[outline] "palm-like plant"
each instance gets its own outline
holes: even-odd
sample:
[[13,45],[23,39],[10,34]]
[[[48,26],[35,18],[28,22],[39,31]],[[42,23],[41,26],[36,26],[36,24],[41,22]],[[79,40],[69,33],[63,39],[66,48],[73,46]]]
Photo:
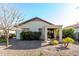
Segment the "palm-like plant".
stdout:
[[69,44],[70,43],[74,43],[75,42],[72,38],[68,37],[67,37],[63,39],[63,41],[65,48],[67,48]]

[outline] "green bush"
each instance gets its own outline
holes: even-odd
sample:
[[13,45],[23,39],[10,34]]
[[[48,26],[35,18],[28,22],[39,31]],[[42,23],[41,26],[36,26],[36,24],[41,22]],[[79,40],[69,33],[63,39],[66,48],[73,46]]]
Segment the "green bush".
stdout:
[[70,38],[71,37],[67,37],[63,39],[63,43],[74,43],[74,39]]
[[73,28],[64,28],[63,31],[63,38],[69,37],[73,38],[74,32],[75,29]]
[[70,38],[71,37],[67,37],[63,39],[64,47],[65,45],[66,49],[69,44],[70,43],[74,43],[75,42],[74,39]]
[[55,39],[51,41],[51,44],[56,45],[58,45],[59,42]]
[[20,37],[21,35],[21,40],[29,40],[30,38],[30,34],[28,34],[32,32],[21,32]]
[[33,36],[34,34],[34,39],[40,39],[41,33],[42,32],[32,32],[34,33]]
[[22,40],[39,40],[41,35],[41,32],[33,32],[29,31],[27,32],[22,32],[20,33],[21,39]]
[[0,38],[0,43],[6,42],[6,39],[2,38]]

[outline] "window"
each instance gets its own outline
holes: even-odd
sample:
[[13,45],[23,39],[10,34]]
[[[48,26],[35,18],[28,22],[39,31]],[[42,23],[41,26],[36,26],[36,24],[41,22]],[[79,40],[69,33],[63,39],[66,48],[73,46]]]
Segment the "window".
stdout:
[[25,32],[29,31],[29,28],[23,28],[22,31]]
[[39,32],[42,32],[42,28],[39,28]]

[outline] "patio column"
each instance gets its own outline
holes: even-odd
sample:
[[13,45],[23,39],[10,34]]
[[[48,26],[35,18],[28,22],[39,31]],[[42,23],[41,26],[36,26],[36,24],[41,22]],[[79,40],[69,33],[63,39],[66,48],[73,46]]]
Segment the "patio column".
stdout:
[[47,28],[45,26],[45,42],[47,42]]
[[60,27],[59,30],[59,42],[62,42],[62,27]]
[[54,39],[56,39],[56,35],[55,32],[56,30],[54,28]]

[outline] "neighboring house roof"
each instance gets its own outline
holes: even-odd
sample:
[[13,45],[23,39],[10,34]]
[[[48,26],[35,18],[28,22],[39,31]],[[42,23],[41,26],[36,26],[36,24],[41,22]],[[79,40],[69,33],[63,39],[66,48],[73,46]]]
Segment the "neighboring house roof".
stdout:
[[79,28],[79,23],[78,23],[65,27],[66,28],[72,27],[76,29]]
[[54,24],[53,24],[40,18],[36,17],[35,17],[31,19],[30,19],[19,24],[17,25],[19,26],[27,23],[35,20],[40,21],[42,21],[51,25],[56,25]]

